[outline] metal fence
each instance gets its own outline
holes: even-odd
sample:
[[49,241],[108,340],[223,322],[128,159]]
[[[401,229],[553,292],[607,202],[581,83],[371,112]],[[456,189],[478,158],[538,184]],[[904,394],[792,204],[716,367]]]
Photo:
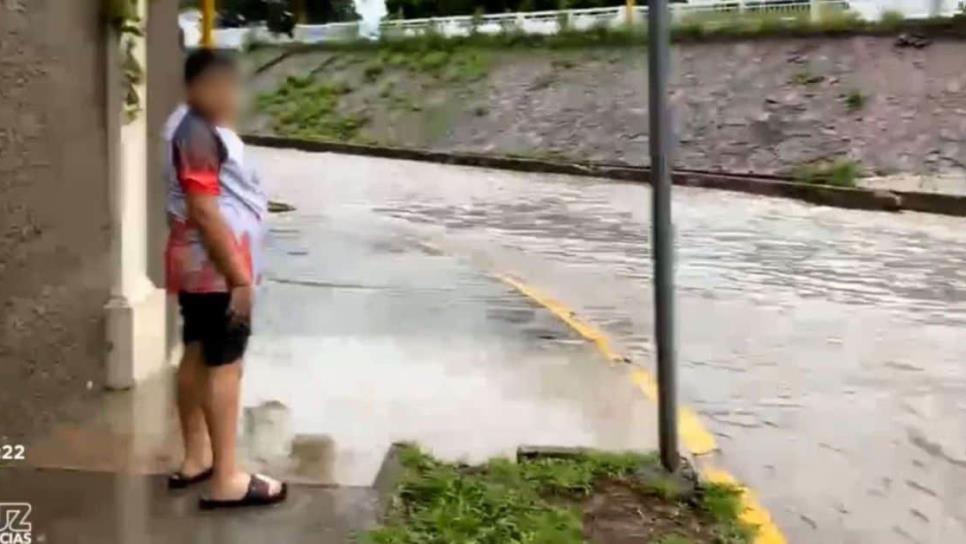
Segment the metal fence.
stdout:
[[[897,12],[910,19],[954,15],[962,10],[961,0],[745,0],[706,1],[698,0],[692,3],[670,5],[672,21],[679,24],[691,21],[709,25],[755,17],[821,20],[825,16],[847,12],[868,21],[879,20],[885,12]],[[564,29],[583,31],[601,27],[612,28],[646,25],[647,6],[637,6],[630,11],[624,6],[602,8],[546,11],[396,20],[385,20],[380,24],[383,35],[390,37],[406,37],[435,33],[448,37],[468,36],[472,33],[493,34],[520,32],[527,34],[555,34]],[[297,25],[293,37],[273,35],[263,26],[244,28],[218,29],[213,34],[218,47],[240,49],[247,43],[318,43],[348,41],[360,38],[358,21],[317,25]],[[197,24],[190,14],[185,14],[181,22],[187,45],[195,45],[200,37]]]

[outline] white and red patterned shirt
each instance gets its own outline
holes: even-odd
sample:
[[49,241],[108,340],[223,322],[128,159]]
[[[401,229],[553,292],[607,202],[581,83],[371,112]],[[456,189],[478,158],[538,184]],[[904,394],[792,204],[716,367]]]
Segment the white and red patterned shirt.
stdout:
[[261,249],[267,201],[255,170],[245,163],[244,143],[233,130],[212,125],[185,106],[181,106],[169,118],[164,133],[168,154],[165,171],[168,187],[167,209],[170,229],[165,255],[167,291],[172,292],[204,293],[229,291],[229,284],[209,256],[198,230],[187,216],[186,194],[201,193],[218,197],[219,211],[235,236],[236,248],[247,265],[250,276],[256,283],[260,276]]

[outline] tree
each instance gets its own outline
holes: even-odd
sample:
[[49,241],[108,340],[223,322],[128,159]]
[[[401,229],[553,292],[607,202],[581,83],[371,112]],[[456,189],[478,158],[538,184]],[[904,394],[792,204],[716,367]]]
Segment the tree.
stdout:
[[[241,21],[245,23],[267,21],[271,18],[277,18],[286,13],[291,14],[295,22],[314,23],[342,22],[355,20],[359,17],[355,13],[352,0],[220,0],[220,14],[223,21]],[[277,26],[286,26],[280,22]]]

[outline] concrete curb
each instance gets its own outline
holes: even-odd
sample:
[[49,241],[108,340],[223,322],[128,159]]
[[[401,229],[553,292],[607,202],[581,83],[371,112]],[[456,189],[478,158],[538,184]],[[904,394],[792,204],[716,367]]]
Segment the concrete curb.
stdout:
[[598,451],[591,448],[577,447],[543,446],[531,445],[522,445],[517,448],[516,455],[516,462],[518,463],[530,460],[547,459],[560,459],[565,460],[572,459]]
[[379,514],[383,520],[389,515],[395,493],[404,472],[400,453],[405,444],[399,443],[394,443],[390,447],[385,456],[372,486],[377,493]]
[[[724,173],[682,171],[674,171],[673,180],[676,185],[724,190],[800,200],[814,204],[845,208],[878,211],[912,211],[966,217],[966,196],[905,191],[890,191],[834,187],[800,183],[774,176],[746,176]],[[249,134],[242,137],[247,144],[275,148],[286,148],[312,152],[326,152],[386,158],[527,172],[584,176],[642,183],[648,183],[649,171],[647,167],[579,161],[559,161],[506,156],[354,144],[264,135]]]

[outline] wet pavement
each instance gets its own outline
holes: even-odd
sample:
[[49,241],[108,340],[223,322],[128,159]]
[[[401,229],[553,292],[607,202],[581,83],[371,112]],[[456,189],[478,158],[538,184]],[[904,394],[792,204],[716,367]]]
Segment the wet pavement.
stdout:
[[627,379],[626,369],[609,367],[597,353],[556,318],[462,258],[428,253],[402,221],[378,217],[339,200],[311,199],[279,189],[280,197],[299,206],[299,213],[274,219],[270,235],[269,268],[260,301],[243,389],[248,456],[300,482],[370,485],[391,442],[415,441],[443,458],[479,462],[498,455],[512,456],[519,445],[555,445],[647,450],[654,447],[654,410]]
[[27,520],[31,525],[31,542],[39,544],[263,544],[267,542],[290,544],[341,544],[353,541],[354,537],[375,523],[379,502],[375,492],[366,488],[297,487],[292,490],[285,505],[267,509],[242,511],[200,512],[197,506],[197,494],[190,491],[169,494],[164,478],[68,470],[0,469],[0,502],[30,503],[32,508]]
[[[678,250],[678,326],[682,398],[697,410],[720,443],[720,462],[756,490],[793,543],[933,543],[966,541],[966,345],[961,328],[966,324],[966,240],[960,219],[916,214],[895,215],[809,206],[792,201],[684,188],[677,190],[674,203]],[[650,366],[652,359],[650,273],[648,242],[649,193],[646,187],[567,177],[526,174],[346,156],[255,149],[277,196],[307,210],[325,210],[319,229],[353,232],[355,221],[384,225],[393,232],[432,241],[450,254],[465,257],[466,270],[491,267],[515,274],[577,309],[582,317],[606,330],[637,365]],[[388,394],[430,397],[482,421],[491,410],[454,388],[432,360],[401,369],[384,359],[359,363],[347,343],[290,335],[288,339],[262,344],[256,351],[271,361],[302,360],[320,346],[354,362],[346,390],[372,388],[372,399]],[[305,229],[295,251],[312,252],[332,273],[320,280],[385,285],[384,269],[354,273],[339,264],[342,251],[323,257]],[[471,282],[455,291],[414,295],[428,315],[459,304],[477,285]],[[568,398],[577,388],[553,387],[555,402],[567,407],[548,419],[546,438],[554,438],[553,422],[586,409]],[[495,374],[538,398],[545,375],[529,369],[519,376],[506,376],[510,363]],[[331,383],[316,401],[339,413],[363,409],[364,401],[340,403]],[[335,380],[320,363],[310,375],[293,368],[291,376],[302,376],[296,390]],[[297,291],[289,284],[272,285],[278,297],[327,297],[324,289]],[[493,436],[514,434],[515,416],[490,423]],[[294,420],[311,433],[326,425],[313,424],[297,404]],[[384,325],[406,328],[409,312],[388,313]],[[453,368],[458,377],[477,371],[481,365],[469,360]],[[414,276],[433,286],[436,270],[432,265]],[[545,363],[567,372],[588,372],[583,365]],[[385,372],[391,385],[373,385],[370,378]],[[303,280],[293,259],[285,277]],[[343,429],[342,435],[358,433],[361,444],[369,429]],[[270,398],[248,389],[250,403]],[[338,296],[364,298],[362,288]],[[442,339],[426,338],[427,352]],[[414,351],[410,359],[431,357]]]

